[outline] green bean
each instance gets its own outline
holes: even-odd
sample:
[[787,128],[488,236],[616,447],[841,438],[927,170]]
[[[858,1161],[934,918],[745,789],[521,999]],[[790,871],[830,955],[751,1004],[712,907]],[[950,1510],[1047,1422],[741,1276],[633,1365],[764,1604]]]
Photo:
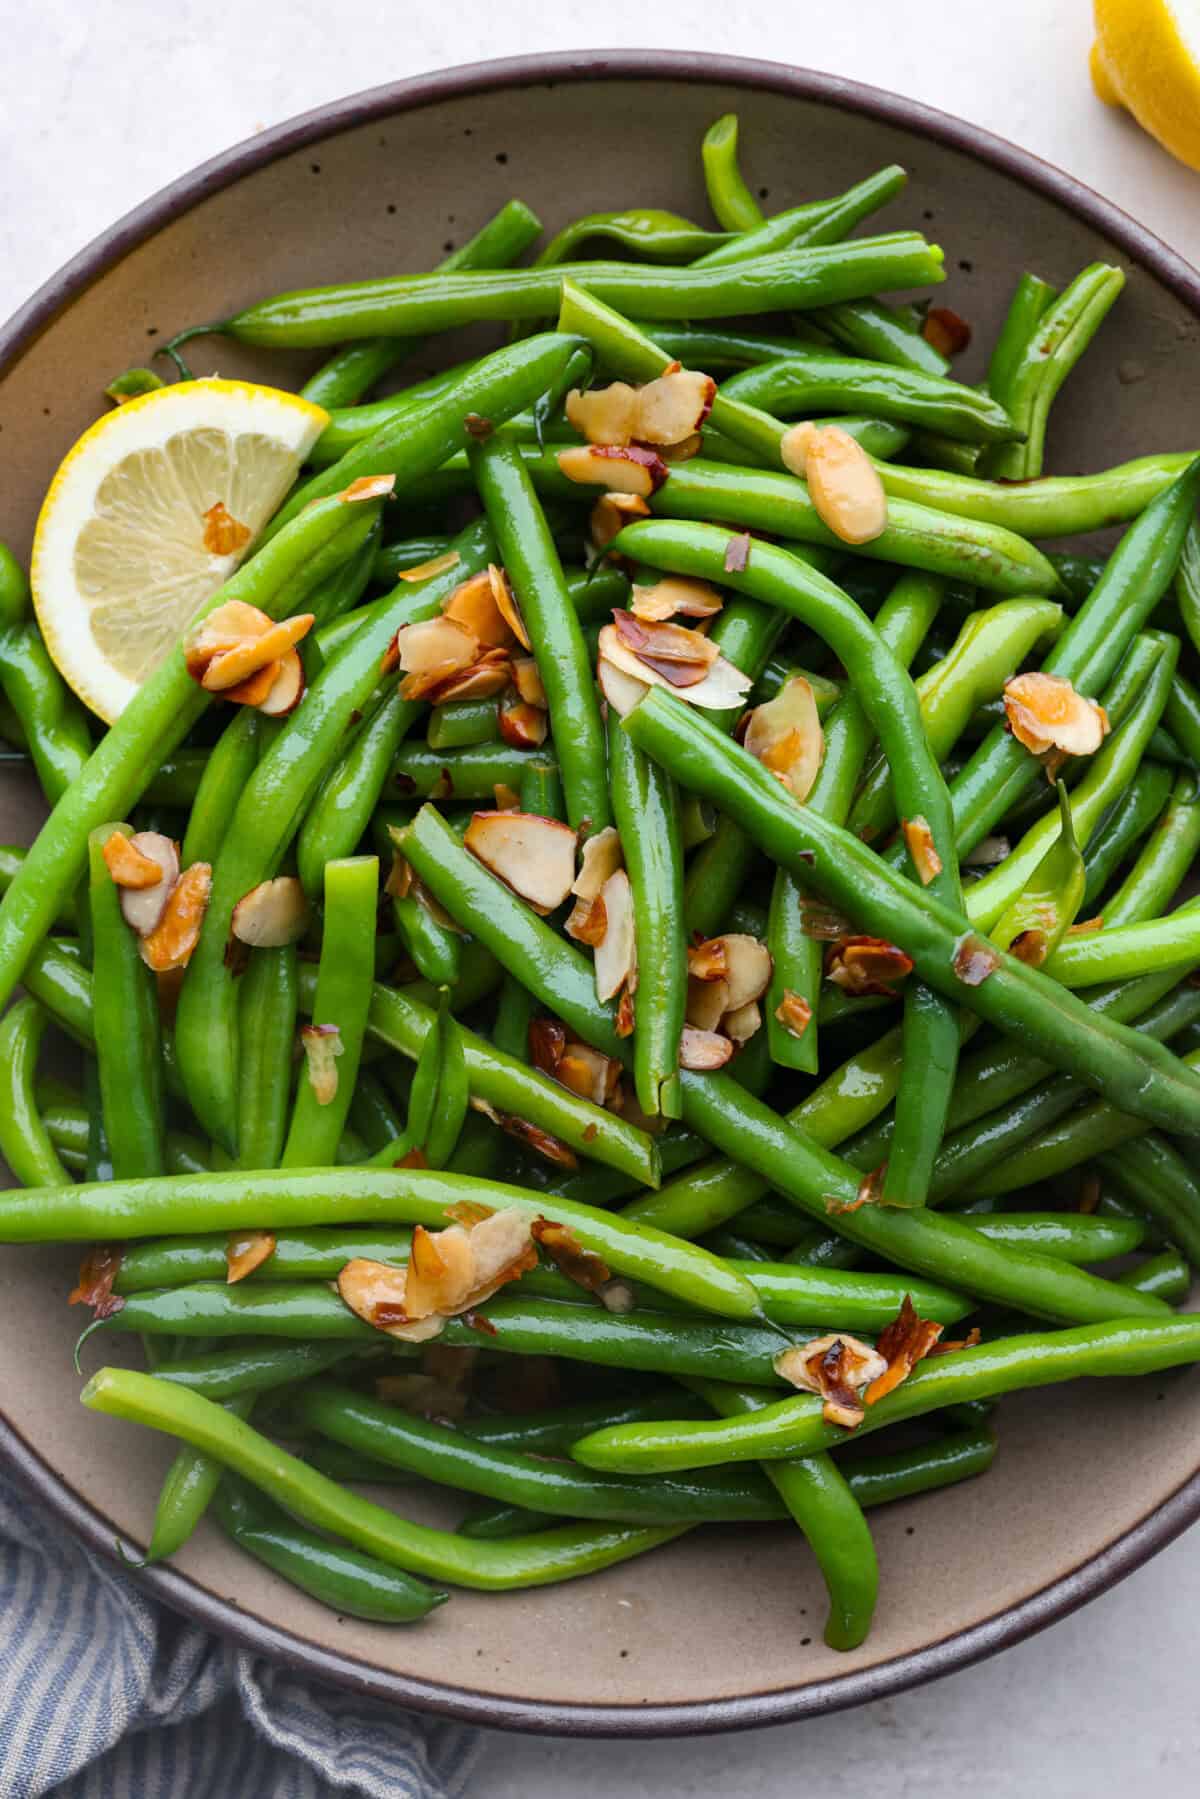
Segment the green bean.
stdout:
[[241,1395],[270,1391],[321,1373],[362,1352],[359,1344],[270,1340],[236,1342],[227,1347],[194,1350],[191,1354],[175,1354],[159,1364],[155,1371],[164,1380],[217,1401],[225,1401]]
[[53,807],[80,773],[93,750],[85,709],[67,687],[52,660],[35,621],[29,615],[29,589],[25,574],[6,545],[0,542],[0,688],[15,717],[30,754],[45,797]]
[[[1152,1372],[1200,1359],[1200,1315],[1184,1315],[1151,1321],[1120,1319],[1049,1333],[1016,1335],[923,1361],[903,1383],[869,1408],[856,1436],[957,1403],[1050,1384],[1082,1376],[1122,1376]],[[734,1461],[809,1455],[847,1441],[842,1427],[824,1423],[820,1397],[802,1395],[765,1406],[760,1412],[719,1423],[689,1422],[624,1426],[597,1433],[573,1446],[573,1456],[586,1466],[624,1472],[666,1472]]]
[[535,258],[534,267],[546,267],[579,260],[575,253],[584,243],[603,237],[649,261],[675,264],[696,262],[709,251],[717,250],[731,242],[728,231],[712,232],[675,213],[647,208],[615,212],[593,213],[574,219],[548,242]]
[[1174,593],[1186,632],[1194,648],[1200,649],[1200,526],[1193,522],[1186,537],[1174,585]]
[[93,945],[92,1012],[104,1123],[114,1178],[157,1175],[165,1172],[165,1109],[157,982],[151,968],[141,959],[138,936],[122,914],[120,893],[103,854],[104,846],[112,835],[132,835],[127,824],[101,825],[89,835],[89,887]]
[[349,1121],[373,1154],[400,1139],[404,1131],[404,1126],[383,1083],[368,1070],[361,1066],[351,1102]]
[[38,1055],[48,1015],[33,997],[22,997],[0,1019],[0,1077],[4,1082],[0,1094],[0,1151],[16,1179],[26,1186],[70,1185],[70,1177],[59,1158],[37,1107],[34,1082]]
[[1026,272],[1019,279],[988,364],[987,387],[992,397],[1008,410],[1014,402],[1014,380],[1023,362],[1039,322],[1049,307],[1058,297],[1058,291],[1038,277]]
[[[391,909],[397,932],[419,974],[438,990],[456,987],[462,975],[463,939],[427,901],[426,896],[418,890],[391,897]],[[381,864],[395,866],[395,847],[392,821],[384,814],[377,811],[372,820],[372,833]]]
[[[1159,970],[1177,969],[1180,975],[1200,957],[1200,915],[1188,908],[1168,916],[1070,937],[1045,964],[1047,975],[1072,986],[1087,986]],[[1175,1128],[1190,1129],[1186,1124]]]
[[1048,304],[1013,361],[1007,376],[1005,404],[1025,442],[996,447],[986,458],[988,474],[1007,480],[1026,480],[1041,476],[1048,411],[1064,380],[1080,358],[1125,285],[1123,270],[1096,262],[1083,270],[1056,299]]
[[638,965],[634,1042],[634,1075],[638,1102],[645,1115],[678,1118],[682,1105],[679,1077],[680,1044],[686,1004],[688,975],[685,942],[679,926],[683,915],[683,864],[678,801],[674,784],[653,761],[638,751],[623,730],[614,709],[608,720],[608,766],[613,808],[632,890]]
[[502,1413],[468,1416],[460,1421],[458,1429],[486,1444],[523,1450],[527,1454],[553,1454],[566,1450],[579,1435],[604,1423],[677,1416],[680,1405],[687,1405],[687,1395],[673,1385],[652,1388],[640,1393],[585,1400],[530,1413]]
[[916,427],[925,427],[971,443],[1004,443],[1020,434],[1005,410],[987,395],[946,378],[800,346],[784,359],[759,364],[732,377],[723,384],[722,393],[783,418],[808,417],[821,412],[859,412]]
[[586,835],[604,828],[612,821],[604,772],[604,732],[588,654],[546,521],[517,448],[494,435],[470,448],[469,461],[506,572],[527,627],[547,700],[565,792],[568,823]]
[[702,141],[701,155],[710,208],[724,230],[740,233],[755,230],[762,222],[763,216],[741,174],[738,158],[738,119],[736,114],[730,113],[722,116],[708,129]]
[[1195,775],[1185,772],[1177,778],[1166,805],[1124,883],[1104,906],[1105,928],[1143,922],[1159,913],[1169,904],[1200,849],[1200,796]]
[[465,573],[486,566],[491,545],[485,528],[469,526],[457,541],[462,560],[456,569],[375,603],[368,622],[327,665],[306,692],[304,703],[285,723],[244,789],[213,869],[213,885],[201,935],[190,962],[176,1013],[176,1040],[180,1067],[193,1109],[211,1136],[228,1149],[234,1148],[236,1125],[237,1017],[236,990],[224,957],[234,907],[255,885],[273,875],[355,710],[366,702],[378,679],[380,658],[398,627],[438,614],[443,600]]
[[1125,1196],[1159,1224],[1170,1241],[1178,1247],[1193,1266],[1200,1266],[1200,1187],[1187,1161],[1171,1143],[1154,1131],[1134,1142],[1116,1146],[1098,1159],[1099,1172]]
[[286,1141],[291,1100],[291,1070],[298,1016],[298,968],[295,945],[251,950],[249,965],[240,980],[238,1023],[239,1055],[237,1078],[237,1138],[240,1165],[249,1169],[278,1167]]
[[898,194],[907,183],[907,174],[897,165],[889,165],[831,199],[803,204],[737,233],[731,240],[699,256],[696,266],[712,268],[795,247],[843,241],[853,227]]
[[[373,936],[379,885],[379,864],[374,856],[343,859],[327,863],[324,872],[325,909],[320,962],[306,1048],[310,1066],[302,1071],[281,1163],[283,1168],[305,1168],[332,1165],[347,1118],[357,1074],[372,992],[374,967]],[[320,1035],[332,1039],[336,1058],[331,1081],[318,1069],[312,1044]]]
[[1186,1298],[1192,1285],[1192,1273],[1186,1259],[1175,1250],[1166,1250],[1155,1256],[1145,1258],[1134,1267],[1118,1277],[1121,1282],[1136,1287],[1138,1291],[1152,1293],[1173,1305]]
[[496,785],[519,787],[525,770],[534,759],[542,759],[555,747],[548,743],[538,750],[515,749],[503,743],[484,743],[441,753],[422,743],[414,742],[403,746],[392,767],[391,783],[403,797],[432,798],[453,803],[493,800]]
[[948,368],[948,360],[917,328],[916,315],[911,308],[886,306],[876,299],[868,298],[817,308],[811,313],[811,322],[827,333],[832,340],[857,356],[891,364],[898,368],[944,376]]
[[987,523],[1036,539],[1066,537],[1134,521],[1196,461],[1194,451],[1144,457],[1092,475],[1049,477],[1009,484],[922,468],[908,468],[881,461],[877,468],[889,498],[916,503],[949,514]]
[[[969,931],[964,942],[964,916],[914,888],[850,835],[794,804],[764,767],[697,718],[694,709],[653,687],[624,721],[630,734],[685,785],[706,794],[743,824],[782,865],[799,871],[821,896],[907,950],[919,975],[940,992],[1008,1032],[1023,1035],[1029,1047],[1104,1094],[1107,1099],[1167,1128],[1188,1128],[1195,1117],[1200,1085],[1170,1052],[1089,1011],[1084,1002],[1048,984],[1046,975],[997,952],[986,952],[987,973],[975,986],[955,972],[972,952]],[[1095,979],[1114,978],[1118,970],[1107,966]]]
[[1200,767],[1200,694],[1190,680],[1182,674],[1178,674],[1164,713],[1165,721],[1172,734],[1179,743],[1193,768]]
[[430,712],[427,739],[429,749],[438,752],[497,742],[500,734],[498,705],[495,698],[452,701],[434,706]]
[[214,1507],[219,1523],[231,1540],[241,1549],[342,1616],[353,1616],[384,1624],[407,1623],[424,1616],[443,1598],[380,1560],[315,1533],[301,1530],[286,1513],[227,1474],[217,1487]]
[[297,865],[300,878],[310,898],[320,896],[326,863],[352,855],[372,818],[394,759],[409,728],[427,708],[421,702],[405,699],[398,686],[374,710],[330,767],[307,810],[297,841]]
[[474,1543],[450,1533],[401,1520],[392,1512],[345,1491],[213,1403],[152,1376],[111,1368],[102,1370],[86,1384],[80,1399],[91,1408],[168,1431],[207,1451],[285,1505],[289,1512],[400,1568],[484,1590],[502,1590],[577,1577],[651,1549],[679,1534],[679,1527],[643,1529],[573,1525],[497,1543]]
[[1106,890],[1115,872],[1160,815],[1172,789],[1172,781],[1169,769],[1146,759],[1125,792],[1108,813],[1090,840],[1085,859],[1086,883],[1080,910],[1087,915]]
[[[301,396],[326,409],[352,405],[401,360],[414,354],[420,343],[388,336],[357,342],[340,349],[311,376],[301,391]],[[509,201],[476,235],[440,263],[442,270],[501,267],[513,264],[541,233],[541,222],[521,200]]]
[[181,863],[186,868],[196,861],[212,862],[216,858],[243,789],[256,767],[265,728],[264,716],[254,707],[239,707],[209,755],[191,811],[181,853]]
[[[222,1465],[205,1451],[185,1445],[177,1454],[160,1488],[151,1538],[144,1562],[149,1565],[174,1555],[191,1537],[215,1496],[222,1477]],[[248,1419],[253,1405],[253,1395],[242,1395],[227,1403],[229,1411],[238,1418]]]
[[[873,1541],[861,1508],[846,1477],[827,1453],[793,1461],[763,1464],[763,1469],[814,1553],[828,1590],[829,1608],[824,1635],[830,1649],[848,1650],[859,1645],[869,1632],[878,1594],[879,1568]],[[696,1388],[721,1419],[751,1414],[770,1402],[754,1389],[736,1389],[718,1382],[702,1382]]]

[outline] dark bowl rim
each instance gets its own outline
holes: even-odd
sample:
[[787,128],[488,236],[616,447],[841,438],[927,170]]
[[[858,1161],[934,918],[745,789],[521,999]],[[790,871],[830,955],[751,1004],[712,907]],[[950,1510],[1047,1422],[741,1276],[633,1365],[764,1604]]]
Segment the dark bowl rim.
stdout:
[[[767,90],[895,124],[976,159],[1057,203],[1113,240],[1128,259],[1147,269],[1200,318],[1200,273],[1128,214],[1065,172],[982,128],[892,92],[823,72],[719,54],[657,50],[598,50],[522,56],[464,65],[369,89],[302,114],[226,150],[145,200],[75,255],[0,328],[0,376],[79,296],[124,256],[201,200],[293,151],[371,121],[476,93],[573,81],[644,79],[691,81]],[[137,1577],[157,1599],[257,1653],[357,1692],[473,1724],[535,1733],[600,1738],[692,1735],[784,1723],[884,1698],[976,1662],[1049,1626],[1132,1573],[1200,1517],[1200,1470],[1087,1561],[1020,1602],[947,1637],[876,1666],[807,1685],[727,1698],[637,1707],[525,1701],[392,1673],[242,1614],[236,1605],[169,1567],[144,1570]],[[114,1526],[63,1480],[0,1412],[0,1450],[29,1487],[90,1547],[106,1555],[117,1553]]]

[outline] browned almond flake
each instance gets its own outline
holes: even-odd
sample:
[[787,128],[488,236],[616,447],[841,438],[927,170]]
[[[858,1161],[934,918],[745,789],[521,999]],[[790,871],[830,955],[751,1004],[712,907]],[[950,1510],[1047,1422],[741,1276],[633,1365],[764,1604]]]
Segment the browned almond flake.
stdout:
[[827,953],[825,975],[833,984],[852,994],[894,996],[895,986],[912,972],[913,962],[907,954],[886,940],[863,935],[850,935],[833,944]]
[[564,412],[568,422],[593,445],[622,446],[629,444],[637,433],[638,393],[632,385],[619,381],[603,387],[589,390],[573,389],[567,395]]
[[617,869],[606,881],[599,896],[604,907],[606,924],[604,935],[595,948],[595,973],[597,996],[602,1003],[614,998],[623,987],[634,988],[636,984],[636,935],[632,889],[625,869]]
[[303,935],[310,919],[310,906],[300,881],[295,876],[280,876],[259,884],[236,903],[231,918],[232,935],[251,947],[276,948],[298,941]]
[[487,571],[493,597],[498,611],[511,632],[523,649],[531,651],[532,645],[515,596],[505,571],[490,563]]
[[729,1062],[733,1053],[733,1044],[730,1039],[714,1031],[700,1029],[685,1023],[680,1040],[679,1063],[682,1068],[693,1071],[712,1071],[720,1068]]
[[1090,755],[1097,750],[1110,729],[1106,710],[1090,698],[1077,692],[1068,678],[1032,670],[1014,677],[1005,684],[1003,699],[1007,728],[1033,755],[1044,756],[1057,751],[1062,756]]
[[532,656],[515,657],[512,662],[512,679],[519,696],[526,704],[547,710],[547,701],[544,686],[536,661]]
[[415,584],[432,578],[446,572],[457,566],[461,559],[458,551],[447,551],[399,573],[399,580],[406,583]]
[[592,509],[589,519],[589,539],[597,550],[604,550],[630,520],[650,516],[650,508],[641,496],[631,493],[612,492],[601,496]]
[[559,1020],[545,1016],[536,1016],[530,1022],[528,1029],[528,1042],[530,1058],[534,1066],[545,1074],[553,1076],[566,1051],[568,1040],[566,1028]]
[[498,711],[498,721],[501,738],[514,748],[535,748],[544,743],[548,733],[548,717],[547,712],[517,697],[508,697],[501,701]]
[[142,959],[157,973],[186,966],[198,939],[211,892],[212,872],[209,863],[197,862],[184,871],[173,888],[158,924],[142,938],[139,946]]
[[563,926],[566,934],[576,941],[594,948],[603,942],[608,926],[607,911],[603,898],[598,895],[593,900],[578,899]]
[[234,555],[248,544],[252,535],[250,528],[230,514],[223,502],[219,501],[202,514],[204,528],[202,541],[204,549],[211,555],[219,557]]
[[599,1256],[583,1247],[569,1226],[538,1217],[532,1224],[532,1237],[562,1274],[588,1292],[598,1294],[612,1279],[611,1270]]
[[455,588],[444,604],[441,614],[467,630],[483,645],[495,648],[508,648],[513,642],[512,631],[498,607],[489,568],[472,576]]
[[992,945],[973,933],[967,933],[956,943],[952,966],[955,976],[967,986],[980,986],[1000,965],[1000,957]]
[[358,478],[336,496],[342,501],[349,504],[365,502],[389,497],[395,488],[396,478],[395,474],[378,474]]
[[838,426],[822,426],[812,433],[805,451],[805,477],[813,504],[822,522],[843,542],[857,544],[873,540],[883,532],[887,523],[887,498],[879,474],[866,452],[855,438]]
[[121,1265],[123,1252],[119,1247],[107,1244],[95,1245],[87,1254],[80,1266],[77,1283],[68,1296],[68,1305],[84,1304],[93,1307],[97,1317],[107,1317],[124,1307],[124,1299],[114,1294],[113,1287]]
[[654,664],[678,663],[688,665],[698,664],[705,670],[718,660],[719,647],[699,631],[667,621],[647,620],[629,611],[614,609],[612,615],[614,628],[622,642],[639,658],[653,659]]
[[929,1353],[942,1336],[944,1327],[936,1322],[920,1320],[910,1297],[906,1293],[897,1317],[886,1327],[877,1340],[877,1350],[887,1364],[887,1369],[867,1386],[864,1396],[866,1405],[871,1407],[902,1383],[921,1359]]
[[785,988],[782,1000],[776,1008],[774,1016],[788,1033],[797,1038],[803,1035],[812,1019],[812,1006],[802,995]]
[[704,982],[719,981],[726,975],[727,953],[725,939],[718,937],[698,942],[687,948],[687,965],[689,977]]
[[258,708],[265,716],[274,717],[284,716],[294,710],[304,695],[306,684],[304,665],[297,651],[293,649],[288,651],[281,659],[278,672],[265,699],[258,703]]
[[952,357],[961,353],[970,345],[972,333],[970,325],[952,309],[943,307],[930,307],[922,324],[922,336],[943,356]]
[[917,815],[912,820],[902,820],[902,831],[910,857],[923,885],[928,885],[942,870],[943,864],[934,843],[931,827],[923,816]]
[[520,812],[520,798],[518,793],[505,783],[495,783],[493,790],[496,811]]
[[729,573],[737,573],[744,572],[748,565],[751,547],[751,539],[749,530],[730,537],[723,561],[724,570]]
[[641,620],[652,622],[666,622],[677,616],[709,619],[720,612],[724,603],[718,591],[706,582],[689,577],[666,576],[650,587],[634,585],[630,608],[632,615]]
[[222,691],[220,697],[224,703],[244,705],[257,708],[268,698],[276,680],[282,671],[282,660],[274,660],[266,663],[237,684]]
[[136,891],[154,887],[162,883],[164,872],[160,862],[147,854],[123,832],[113,831],[102,845],[102,855],[114,884],[122,888]]
[[560,470],[569,479],[580,484],[600,486],[610,491],[632,493],[647,500],[669,476],[668,465],[657,451],[640,445],[629,444],[621,447],[600,445],[574,446],[558,452],[557,459]]
[[708,417],[716,391],[716,383],[704,373],[677,368],[672,369],[638,389],[635,427],[633,434],[638,440],[658,446],[674,446],[691,438]]
[[302,1027],[300,1035],[307,1066],[307,1076],[317,1103],[322,1106],[332,1103],[338,1091],[339,1080],[336,1062],[344,1051],[339,1028],[332,1024],[310,1024]]
[[432,705],[443,705],[454,701],[491,698],[503,692],[508,686],[512,677],[512,665],[508,652],[502,649],[484,651],[471,667],[453,674],[429,688],[425,696]]
[[742,737],[744,747],[776,775],[797,800],[803,802],[808,796],[819,772],[824,750],[824,738],[813,689],[803,676],[794,676],[787,681],[772,699],[751,710],[746,719]]
[[543,916],[556,909],[567,898],[575,875],[576,840],[574,831],[559,821],[523,812],[496,812],[475,812],[464,838],[465,848]]
[[227,1270],[227,1284],[235,1284],[246,1277],[273,1255],[276,1248],[276,1236],[267,1230],[251,1230],[232,1235],[227,1239],[225,1251]]
[[615,1024],[616,1033],[619,1038],[625,1039],[632,1035],[635,1028],[635,1015],[633,999],[627,986],[620,993]]

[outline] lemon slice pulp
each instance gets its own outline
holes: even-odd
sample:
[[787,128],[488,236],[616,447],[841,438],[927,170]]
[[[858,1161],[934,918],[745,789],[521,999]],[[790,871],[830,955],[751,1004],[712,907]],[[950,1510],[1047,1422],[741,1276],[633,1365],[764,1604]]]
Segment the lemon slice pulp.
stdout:
[[296,395],[246,382],[211,378],[156,389],[102,417],[76,442],[54,477],[37,521],[30,579],[35,610],[49,653],[68,684],[93,711],[110,724],[169,650],[196,611],[230,577],[278,506],[327,420],[327,413]]

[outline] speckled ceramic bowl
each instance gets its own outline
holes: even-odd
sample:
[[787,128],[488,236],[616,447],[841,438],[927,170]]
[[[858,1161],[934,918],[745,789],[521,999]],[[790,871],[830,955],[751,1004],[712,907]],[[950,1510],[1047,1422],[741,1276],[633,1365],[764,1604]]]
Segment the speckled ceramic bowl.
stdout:
[[[1028,265],[1060,283],[1095,256],[1124,264],[1130,279],[1118,313],[1055,408],[1053,467],[1090,469],[1149,449],[1194,447],[1200,367],[1200,277],[1132,220],[1066,176],[982,131],[885,92],[770,64],[684,54],[620,52],[524,59],[447,72],[360,94],[256,137],[197,170],[112,227],[49,283],[0,334],[0,534],[25,553],[40,498],[60,457],[96,413],[103,383],[176,329],[279,289],[430,266],[512,194],[529,201],[553,229],[575,214],[641,201],[705,216],[698,145],[705,126],[731,107],[742,115],[749,176],[773,210],[840,187],[888,161],[908,167],[912,186],[888,217],[921,226],[947,247],[946,300],[975,324],[977,344],[989,344],[1015,277]],[[877,1697],[979,1659],[1063,1615],[1138,1565],[1200,1514],[1200,1379],[1186,1376],[1078,1385],[1003,1405],[999,1460],[986,1480],[875,1515],[884,1582],[876,1626],[864,1648],[843,1657],[823,1647],[821,1582],[791,1530],[707,1531],[648,1558],[569,1586],[502,1597],[462,1594],[420,1628],[392,1630],[332,1616],[203,1529],[172,1566],[143,1577],[156,1596],[258,1650],[356,1688],[473,1721],[537,1730],[599,1734],[692,1732],[780,1721]],[[98,1549],[144,1541],[170,1444],[79,1408],[69,1349],[77,1320],[62,1305],[75,1256],[37,1249],[0,1251],[0,1445],[38,1497]],[[308,365],[212,341],[206,370],[288,381]],[[41,813],[32,788],[9,779],[0,795],[0,840],[28,840]]]

